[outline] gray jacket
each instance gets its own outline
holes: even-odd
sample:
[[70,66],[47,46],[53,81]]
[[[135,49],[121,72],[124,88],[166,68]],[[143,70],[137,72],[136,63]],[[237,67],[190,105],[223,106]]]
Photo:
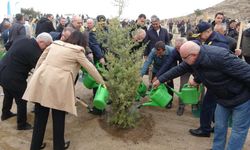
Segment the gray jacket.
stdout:
[[12,42],[13,42],[17,39],[26,37],[26,31],[24,25],[18,22],[16,22],[16,24],[15,22],[11,28],[10,27],[9,37],[9,41]]
[[243,33],[242,42],[242,54],[243,56],[247,56],[250,57],[250,28],[246,29]]

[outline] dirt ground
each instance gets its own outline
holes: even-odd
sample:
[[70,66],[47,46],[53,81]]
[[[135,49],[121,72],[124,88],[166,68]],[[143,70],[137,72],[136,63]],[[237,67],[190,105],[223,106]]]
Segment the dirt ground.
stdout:
[[[118,130],[109,126],[105,122],[105,115],[101,117],[89,114],[85,108],[78,104],[78,117],[68,114],[66,117],[65,139],[72,141],[69,150],[118,150],[116,149],[123,150],[206,150],[210,149],[212,145],[213,135],[209,138],[199,138],[190,135],[188,131],[191,128],[195,128],[199,126],[199,119],[194,117],[191,112],[191,107],[187,105],[183,116],[177,116],[176,112],[178,104],[176,95],[172,109],[167,109],[147,107],[141,108],[140,111],[143,117],[135,129],[125,130]],[[16,116],[8,120],[0,122],[0,150],[28,150],[31,142],[32,130],[28,131],[16,131]],[[84,88],[82,84],[79,81],[76,87],[76,95],[88,103],[90,103],[92,91]],[[53,141],[51,115],[47,125],[46,134],[44,140],[47,144],[46,150],[51,150]],[[28,119],[31,124],[33,124],[34,115],[31,111],[33,107],[33,104],[28,104]],[[249,134],[243,150],[250,150],[250,132]],[[0,106],[2,104],[3,95],[0,98]],[[16,108],[13,104],[13,112],[16,112]],[[178,83],[177,79],[174,83]]]

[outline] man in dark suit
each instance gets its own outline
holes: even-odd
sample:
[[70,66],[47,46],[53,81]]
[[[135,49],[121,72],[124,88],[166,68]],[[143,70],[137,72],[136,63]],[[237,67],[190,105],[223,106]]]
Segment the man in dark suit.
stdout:
[[144,52],[144,57],[147,58],[149,54],[154,47],[157,41],[162,41],[167,45],[169,45],[170,40],[169,39],[169,35],[167,29],[161,27],[160,23],[160,19],[156,16],[155,15],[151,17],[151,25],[150,29],[146,32],[146,36],[144,40],[145,43],[148,43]]
[[2,112],[1,121],[5,120],[16,115],[10,111],[13,101],[13,97],[17,105],[17,130],[25,130],[32,129],[32,126],[27,122],[27,102],[21,99],[26,88],[27,84],[26,80],[31,69],[35,67],[37,61],[42,53],[43,49],[44,49],[52,43],[52,37],[47,33],[40,33],[36,39],[30,39],[26,38],[18,40],[11,46],[9,50],[4,57],[0,62],[0,84],[3,88],[4,96]]
[[53,31],[55,31],[55,29],[53,25],[53,22],[52,22],[54,18],[52,14],[47,14],[46,17],[42,17],[38,22],[36,28],[35,34],[36,36],[43,32],[49,33]]

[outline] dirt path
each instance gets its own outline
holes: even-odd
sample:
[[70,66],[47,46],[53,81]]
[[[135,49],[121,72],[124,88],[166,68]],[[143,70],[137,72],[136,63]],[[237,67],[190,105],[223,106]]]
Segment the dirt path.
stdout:
[[[142,126],[138,126],[136,130],[122,131],[118,131],[116,132],[103,124],[103,118],[89,114],[86,109],[79,105],[78,106],[78,117],[71,115],[66,115],[66,120],[65,139],[72,141],[69,150],[118,150],[116,149],[123,150],[208,150],[211,146],[213,137],[207,138],[199,138],[190,135],[188,131],[191,128],[195,128],[199,126],[199,119],[193,117],[190,106],[187,106],[183,116],[176,116],[177,102],[175,99],[173,108],[169,110],[165,109],[148,107],[142,108],[142,114],[146,116],[142,122]],[[6,121],[0,123],[0,150],[27,150],[29,149],[32,131],[16,131],[16,116]],[[90,90],[84,89],[80,82],[78,83],[76,89],[76,94],[87,102],[91,99],[92,93]],[[52,132],[51,115],[48,123],[44,142],[48,143],[45,150],[52,150]],[[33,106],[29,103],[28,114],[29,122],[33,124],[34,114],[30,112]],[[249,134],[245,145],[244,150],[250,150],[250,136]],[[1,96],[1,100],[0,105],[2,105],[2,100],[3,96]],[[16,113],[15,106],[12,110]],[[136,134],[132,134],[132,132],[136,132]],[[141,130],[146,129],[148,130]]]

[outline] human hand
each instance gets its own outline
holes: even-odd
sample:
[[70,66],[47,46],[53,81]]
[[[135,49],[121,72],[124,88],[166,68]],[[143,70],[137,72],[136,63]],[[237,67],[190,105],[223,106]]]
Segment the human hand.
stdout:
[[240,49],[235,49],[235,55],[237,56],[241,55],[242,50]]
[[89,53],[87,56],[92,63],[94,59],[93,53]]
[[105,60],[106,59],[102,58],[98,61],[103,65],[105,65]]
[[152,88],[157,88],[160,84],[160,82],[161,81],[157,80],[155,81],[154,81],[152,85],[154,87]]
[[156,75],[152,80],[152,82],[155,82],[157,79]]
[[191,86],[198,86],[199,84],[194,81],[194,79],[189,79],[188,84]]

